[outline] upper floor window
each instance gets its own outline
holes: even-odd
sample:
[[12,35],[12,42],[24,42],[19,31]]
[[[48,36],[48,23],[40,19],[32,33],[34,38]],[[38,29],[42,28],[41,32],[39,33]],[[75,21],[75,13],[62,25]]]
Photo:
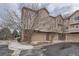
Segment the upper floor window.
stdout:
[[68,29],[68,27],[65,28]]
[[75,27],[78,28],[78,26]]
[[72,28],[74,28],[74,25],[69,26]]
[[78,21],[79,21],[79,16],[75,17],[75,20]]

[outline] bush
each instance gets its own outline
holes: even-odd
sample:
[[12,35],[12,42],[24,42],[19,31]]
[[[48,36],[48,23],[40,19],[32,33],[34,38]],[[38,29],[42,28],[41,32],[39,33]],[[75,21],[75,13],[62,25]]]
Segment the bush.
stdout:
[[14,30],[12,35],[14,36],[12,37],[16,37],[15,38],[20,36],[17,30]]
[[11,33],[10,29],[6,28],[3,28],[0,32],[0,39],[3,40],[7,40],[11,38]]

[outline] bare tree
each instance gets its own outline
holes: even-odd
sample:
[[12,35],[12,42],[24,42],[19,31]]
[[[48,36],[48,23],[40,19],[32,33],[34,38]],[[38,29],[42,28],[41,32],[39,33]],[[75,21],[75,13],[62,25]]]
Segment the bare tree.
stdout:
[[[22,23],[22,29],[21,33],[22,31],[21,41],[25,40],[29,42],[31,42],[32,35],[35,29],[39,27],[40,18],[40,14],[39,13],[41,12],[37,11],[41,8],[45,8],[47,5],[46,3],[46,6],[44,4],[42,7],[38,7],[41,5],[39,4],[30,4],[30,7],[28,8],[24,8],[26,7],[22,8],[22,20],[21,18],[22,22],[21,25]],[[44,19],[43,17],[41,20]],[[23,37],[25,36],[26,38]],[[25,30],[26,28],[26,32]],[[27,34],[25,34],[25,33],[26,33]]]
[[[31,38],[34,31],[37,26],[38,26],[40,18],[39,20],[39,12],[34,10],[38,10],[39,8],[39,4],[31,4],[31,7],[26,9],[27,8],[22,8],[21,12],[22,10],[22,14],[21,15],[23,16],[19,17],[19,14],[18,16],[16,12],[11,10],[10,12],[8,9],[4,11],[8,12],[7,13],[6,17],[5,15],[3,19],[5,20],[1,25],[2,27],[6,27],[16,29],[21,31],[21,41],[26,40],[29,42],[31,42]],[[20,6],[19,5],[19,7],[20,7]],[[26,7],[26,6],[25,5],[25,7]],[[30,8],[31,8],[31,9],[30,10]],[[26,28],[26,31],[25,30]],[[26,33],[26,36],[25,34]],[[25,39],[25,37],[26,37],[26,38]]]
[[[36,27],[37,27],[37,25],[39,24],[39,12],[38,11],[32,10],[32,9],[26,8],[25,7],[22,9],[22,23],[21,24],[22,24],[22,31],[21,31],[22,33],[21,41],[23,41],[23,40],[27,40],[29,44],[31,42],[31,37],[32,37],[32,35]],[[38,5],[32,5],[32,8],[35,8],[38,7]],[[26,28],[26,31],[25,31]],[[26,33],[26,35],[25,34]],[[24,37],[24,36],[26,36]],[[27,37],[25,38],[25,37]]]
[[[5,17],[1,18],[5,21],[1,22],[0,27],[3,28],[8,28],[14,30],[14,29],[20,31],[21,31],[21,18],[15,11],[6,9],[5,10],[7,13],[8,14],[3,16]],[[14,39],[14,38],[13,37],[13,39]]]
[[21,16],[20,18],[18,14],[17,16],[17,13],[15,11],[11,10],[11,11],[7,9],[4,10],[7,12],[7,15],[6,15],[1,19],[5,20],[1,23],[3,24],[0,24],[1,27],[4,28],[6,27],[12,29],[21,30]]

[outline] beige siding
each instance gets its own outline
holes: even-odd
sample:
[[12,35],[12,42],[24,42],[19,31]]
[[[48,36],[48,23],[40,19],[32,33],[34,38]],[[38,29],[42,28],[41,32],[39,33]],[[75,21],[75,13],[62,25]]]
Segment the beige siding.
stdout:
[[67,20],[64,20],[64,26],[65,30],[64,28],[64,33],[68,32],[69,28],[70,28],[69,23],[69,19],[65,19]]
[[57,16],[56,19],[56,29],[58,33],[62,33],[63,23],[64,25],[63,20],[61,16]]
[[47,11],[45,9],[41,9],[39,12],[39,17],[42,18],[49,16]]
[[[67,25],[68,29],[66,29],[67,34],[68,33],[75,32],[79,32],[79,23],[78,25],[79,21],[77,21],[76,22],[75,17],[79,16],[79,11],[77,12],[75,12],[70,18],[65,25],[65,28]],[[65,23],[65,22],[64,21],[64,23]],[[77,27],[78,27],[78,28],[77,29]]]
[[46,34],[44,33],[34,33],[32,36],[32,41],[45,41],[46,39]]
[[53,40],[58,40],[58,34],[54,34],[54,36]]
[[69,20],[70,24],[79,23],[78,21],[75,21],[75,17],[78,16],[79,16],[79,12],[77,12],[72,16],[70,18],[70,22]]
[[[75,17],[78,16],[79,16],[79,12],[77,12],[65,20],[62,20],[64,19],[60,16],[58,16],[54,18],[55,17],[50,17],[48,13],[45,9],[41,9],[40,11],[39,9],[39,13],[38,16],[39,14],[38,21],[35,25],[34,28],[34,30],[38,30],[43,32],[37,32],[33,33],[32,38],[31,40],[34,41],[39,41],[43,42],[46,41],[46,34],[48,33],[42,33],[45,32],[51,32],[49,35],[49,41],[58,40],[59,38],[58,39],[58,34],[53,34],[55,33],[51,34],[52,32],[61,33],[68,33],[75,32],[79,32],[79,28],[76,28],[76,26],[79,26],[79,24],[76,23],[79,23],[78,21],[75,21]],[[22,19],[23,17],[23,21],[26,27],[27,30],[27,24],[28,26],[29,24],[28,28],[29,26],[29,30],[33,24],[33,22],[35,18],[35,12],[30,10],[24,10],[24,12],[22,16],[23,16]],[[66,40],[75,40],[73,41],[78,40],[79,40],[79,34],[66,34]],[[28,24],[27,23],[27,17],[31,18],[30,17],[29,15],[27,16],[28,13],[33,15],[31,15],[32,20],[29,20],[28,18]]]
[[52,37],[51,33],[50,35],[49,33],[49,39],[50,41],[53,40]]
[[39,42],[49,41],[58,40],[58,34],[51,34],[50,32],[49,36],[49,40],[46,40],[46,33],[35,33],[32,35],[32,39],[30,40],[35,41],[41,41]]
[[69,40],[79,41],[79,34],[67,34],[66,36],[66,40],[68,40],[71,41]]
[[[22,26],[25,26],[25,29],[30,29],[32,26],[35,20],[36,14],[35,12],[27,9],[25,9],[23,10],[22,19],[23,17],[22,21],[24,25]],[[37,25],[33,26],[36,27],[36,26]]]

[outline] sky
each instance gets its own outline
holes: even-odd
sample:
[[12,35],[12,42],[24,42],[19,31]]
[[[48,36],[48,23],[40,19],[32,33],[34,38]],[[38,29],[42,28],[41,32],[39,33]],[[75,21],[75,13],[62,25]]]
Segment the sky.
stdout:
[[[46,7],[50,14],[48,15],[56,16],[61,14],[62,16],[66,16],[71,15],[74,11],[79,10],[79,4],[73,4],[69,3],[71,4],[67,3],[52,3],[48,4],[50,3],[45,4],[47,3],[43,4],[45,3],[41,4],[43,3],[39,4],[39,8],[44,7]],[[20,11],[23,6],[27,7],[31,7],[30,6],[29,2],[27,5],[27,3],[25,4],[21,3],[23,4],[17,3],[6,3],[8,4],[4,3],[0,3],[0,20],[3,20],[3,17],[7,16],[6,8],[7,9],[11,11],[12,10],[16,11],[16,12],[19,16],[21,13],[21,11]]]

